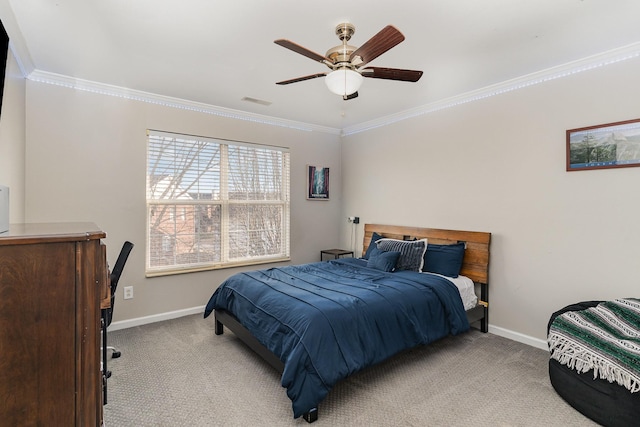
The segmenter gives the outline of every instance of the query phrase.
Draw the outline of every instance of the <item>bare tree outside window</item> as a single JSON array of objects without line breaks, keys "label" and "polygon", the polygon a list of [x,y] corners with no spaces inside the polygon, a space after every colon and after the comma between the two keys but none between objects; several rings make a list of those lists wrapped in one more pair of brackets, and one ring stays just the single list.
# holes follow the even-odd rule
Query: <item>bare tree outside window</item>
[{"label": "bare tree outside window", "polygon": [[280,260],[289,258],[289,152],[279,148],[158,132],[149,130],[147,181],[148,231],[147,274],[152,275]]}]

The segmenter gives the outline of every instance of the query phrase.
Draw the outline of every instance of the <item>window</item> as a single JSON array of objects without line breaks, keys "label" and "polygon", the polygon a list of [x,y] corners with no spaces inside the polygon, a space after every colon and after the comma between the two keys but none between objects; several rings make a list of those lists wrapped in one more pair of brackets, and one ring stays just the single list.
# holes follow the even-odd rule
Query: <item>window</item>
[{"label": "window", "polygon": [[286,260],[290,258],[289,231],[290,202],[289,195],[289,175],[290,163],[288,150],[282,148],[148,130],[147,165],[147,231],[146,274],[150,276]]}]

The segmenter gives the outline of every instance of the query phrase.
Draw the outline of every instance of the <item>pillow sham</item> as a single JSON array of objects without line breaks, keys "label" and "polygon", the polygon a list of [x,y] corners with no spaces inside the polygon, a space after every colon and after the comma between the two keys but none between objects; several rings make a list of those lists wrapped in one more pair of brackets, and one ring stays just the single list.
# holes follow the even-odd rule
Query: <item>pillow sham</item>
[{"label": "pillow sham", "polygon": [[365,253],[362,258],[365,259],[369,259],[371,253],[376,246],[375,243],[376,242],[382,238],[382,236],[375,232],[373,232],[372,237],[366,252]]},{"label": "pillow sham", "polygon": [[427,246],[427,239],[408,241],[386,238],[382,238],[376,242],[377,248],[383,251],[397,251],[401,253],[396,265],[396,270],[406,270],[420,272],[422,269],[424,261],[424,256]]},{"label": "pillow sham", "polygon": [[424,259],[422,271],[434,273],[454,278],[458,277],[461,269],[465,252],[465,243],[462,242],[448,245],[434,244],[428,244]]},{"label": "pillow sham", "polygon": [[367,267],[373,268],[387,272],[393,272],[395,269],[398,260],[400,256],[400,252],[396,251],[380,251],[374,243],[374,250],[372,250],[369,259],[367,263]]}]

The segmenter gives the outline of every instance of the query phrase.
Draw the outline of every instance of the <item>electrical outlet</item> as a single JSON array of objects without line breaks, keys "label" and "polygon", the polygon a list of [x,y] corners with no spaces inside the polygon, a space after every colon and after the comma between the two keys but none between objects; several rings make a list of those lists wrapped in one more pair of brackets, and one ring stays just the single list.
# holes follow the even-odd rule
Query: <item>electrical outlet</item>
[{"label": "electrical outlet", "polygon": [[123,288],[124,292],[124,294],[123,298],[126,300],[127,299],[132,299],[133,297],[133,286],[127,286]]}]

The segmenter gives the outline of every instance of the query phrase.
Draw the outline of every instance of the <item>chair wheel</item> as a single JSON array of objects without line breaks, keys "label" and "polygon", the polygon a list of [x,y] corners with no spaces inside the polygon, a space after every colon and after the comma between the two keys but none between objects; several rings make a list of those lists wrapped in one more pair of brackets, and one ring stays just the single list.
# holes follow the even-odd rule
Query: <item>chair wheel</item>
[{"label": "chair wheel", "polygon": [[112,372],[110,371],[106,371],[105,376],[106,378],[110,378],[112,374]]},{"label": "chair wheel", "polygon": [[119,351],[114,351],[112,354],[112,358],[119,358],[121,356],[121,352]]}]

